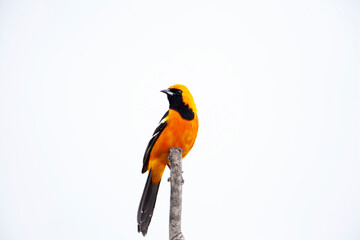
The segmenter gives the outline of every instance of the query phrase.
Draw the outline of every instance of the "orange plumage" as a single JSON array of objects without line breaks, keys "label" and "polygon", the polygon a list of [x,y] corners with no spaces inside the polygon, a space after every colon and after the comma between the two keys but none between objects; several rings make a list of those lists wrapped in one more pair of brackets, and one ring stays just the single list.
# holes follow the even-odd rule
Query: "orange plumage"
[{"label": "orange plumage", "polygon": [[185,157],[194,145],[198,130],[198,119],[196,106],[192,96],[188,88],[183,85],[178,84],[172,86],[168,89],[161,91],[166,93],[169,101],[169,109],[160,122],[153,135],[145,151],[143,167],[142,172],[150,171],[148,177],[140,203],[138,213],[138,231],[142,233],[145,236],[152,217],[153,211],[160,182],[164,171],[167,165],[169,165],[168,157],[170,148],[177,147],[183,149],[182,157]]}]

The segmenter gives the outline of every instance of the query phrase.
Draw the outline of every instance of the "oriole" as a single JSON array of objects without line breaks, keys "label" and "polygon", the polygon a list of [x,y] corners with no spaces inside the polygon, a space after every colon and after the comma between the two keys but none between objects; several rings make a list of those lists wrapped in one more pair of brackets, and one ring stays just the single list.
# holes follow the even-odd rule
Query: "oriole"
[{"label": "oriole", "polygon": [[144,156],[143,161],[142,173],[149,171],[147,180],[139,206],[137,216],[138,228],[138,232],[141,232],[144,237],[147,233],[155,205],[157,195],[161,179],[166,166],[169,165],[168,157],[170,148],[177,147],[183,150],[182,155],[183,159],[186,156],[193,146],[198,133],[198,119],[196,106],[193,98],[187,87],[183,85],[178,84],[170,87],[170,88],[160,91],[166,94],[169,102],[169,109],[162,118],[147,146]]}]

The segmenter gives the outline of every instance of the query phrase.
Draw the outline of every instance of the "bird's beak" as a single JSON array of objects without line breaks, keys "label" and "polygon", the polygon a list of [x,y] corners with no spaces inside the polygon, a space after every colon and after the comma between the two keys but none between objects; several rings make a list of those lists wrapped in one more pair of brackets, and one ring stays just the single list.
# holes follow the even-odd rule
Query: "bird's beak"
[{"label": "bird's beak", "polygon": [[171,96],[175,94],[169,89],[166,89],[159,91],[162,92],[168,95],[172,95]]}]

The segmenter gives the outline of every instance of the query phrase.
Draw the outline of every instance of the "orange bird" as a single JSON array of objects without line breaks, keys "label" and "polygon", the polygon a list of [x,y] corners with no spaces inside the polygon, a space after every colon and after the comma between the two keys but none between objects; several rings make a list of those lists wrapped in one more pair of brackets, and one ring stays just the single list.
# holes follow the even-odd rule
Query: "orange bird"
[{"label": "orange bird", "polygon": [[170,148],[177,147],[183,150],[182,155],[183,159],[186,156],[193,146],[198,133],[198,119],[196,106],[193,98],[187,87],[183,85],[178,84],[170,87],[170,88],[160,91],[166,94],[169,101],[169,110],[165,113],[148,144],[144,155],[142,173],[149,171],[147,180],[139,206],[137,216],[138,228],[138,232],[140,232],[145,236],[147,232],[152,216],[161,179],[164,171],[167,165],[170,166],[168,159]]}]

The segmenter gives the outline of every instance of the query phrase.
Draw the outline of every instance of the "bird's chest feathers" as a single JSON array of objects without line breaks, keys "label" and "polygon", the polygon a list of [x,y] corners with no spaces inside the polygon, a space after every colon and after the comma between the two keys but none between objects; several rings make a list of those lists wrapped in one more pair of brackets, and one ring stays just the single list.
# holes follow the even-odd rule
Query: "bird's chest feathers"
[{"label": "bird's chest feathers", "polygon": [[166,130],[165,128],[165,133],[167,136],[169,147],[181,147],[184,152],[184,156],[189,152],[193,145],[195,141],[198,129],[197,118],[191,121],[183,119],[180,114],[175,111],[170,111],[169,116]]}]

